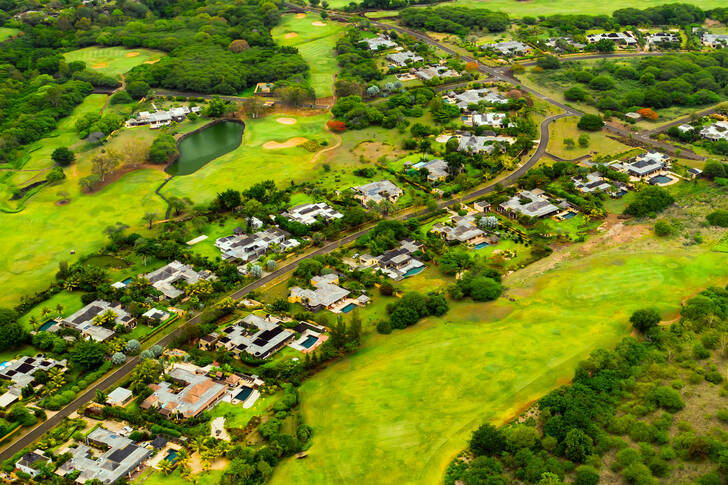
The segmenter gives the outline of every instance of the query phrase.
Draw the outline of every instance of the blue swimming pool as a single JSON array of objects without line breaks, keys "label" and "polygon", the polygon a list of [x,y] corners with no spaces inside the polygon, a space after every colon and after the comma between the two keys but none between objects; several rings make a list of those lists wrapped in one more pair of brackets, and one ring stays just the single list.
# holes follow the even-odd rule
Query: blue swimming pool
[{"label": "blue swimming pool", "polygon": [[127,285],[133,281],[133,278],[130,277],[125,279],[121,282],[125,285]]},{"label": "blue swimming pool", "polygon": [[312,347],[318,340],[318,337],[311,335],[309,335],[300,345],[305,348],[308,349]]},{"label": "blue swimming pool", "polygon": [[170,462],[174,464],[176,461],[178,454],[177,450],[170,449],[164,459],[165,460]]},{"label": "blue swimming pool", "polygon": [[570,212],[572,211],[568,212],[562,216],[561,216],[563,220],[567,220],[572,218],[576,216],[577,214],[574,212]]},{"label": "blue swimming pool", "polygon": [[474,249],[478,250],[489,246],[489,243],[485,242],[482,242],[475,245]]},{"label": "blue swimming pool", "polygon": [[421,266],[421,267],[411,269],[406,272],[403,276],[403,277],[407,277],[412,276],[418,274],[424,270],[425,268],[425,266]]},{"label": "blue swimming pool", "polygon": [[659,176],[652,177],[648,182],[653,185],[657,185],[664,184],[671,182],[673,179],[670,177],[663,175],[657,175]]},{"label": "blue swimming pool", "polygon": [[56,323],[54,320],[48,320],[38,329],[41,331],[45,331],[47,330]]},{"label": "blue swimming pool", "polygon": [[252,388],[246,386],[242,388],[242,389],[235,397],[235,399],[237,399],[241,401],[245,401],[251,394],[253,390]]},{"label": "blue swimming pool", "polygon": [[342,310],[343,313],[347,313],[353,310],[356,306],[355,304],[351,303],[349,304],[347,304]]}]

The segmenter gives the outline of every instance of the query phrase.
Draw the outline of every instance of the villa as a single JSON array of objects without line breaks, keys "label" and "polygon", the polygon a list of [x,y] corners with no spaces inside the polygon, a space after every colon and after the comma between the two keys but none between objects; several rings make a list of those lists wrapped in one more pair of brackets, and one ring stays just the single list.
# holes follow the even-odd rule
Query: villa
[{"label": "villa", "polygon": [[425,267],[424,263],[414,257],[414,253],[422,249],[422,244],[412,239],[407,239],[400,241],[400,247],[389,250],[377,257],[367,254],[359,256],[359,260],[363,265],[363,267],[372,267],[376,268],[390,278],[396,281],[399,281],[422,271]]},{"label": "villa", "polygon": [[608,191],[612,187],[598,172],[587,173],[586,180],[582,180],[577,178],[572,178],[572,180],[576,189],[583,193],[591,193]]},{"label": "villa", "polygon": [[491,126],[495,128],[502,128],[507,115],[505,113],[491,112],[484,113],[472,113],[468,118],[463,121],[466,126],[471,126],[475,127],[480,126]]},{"label": "villa", "polygon": [[704,32],[701,37],[701,43],[705,46],[717,49],[723,48],[728,46],[728,34],[715,34],[707,32]]},{"label": "villa", "polygon": [[682,40],[678,33],[670,32],[657,32],[659,33],[647,34],[646,36],[647,42],[652,45],[659,44],[681,44]]},{"label": "villa", "polygon": [[712,141],[724,140],[728,140],[728,121],[719,121],[701,129],[700,134],[702,137]]},{"label": "villa", "polygon": [[312,203],[299,205],[291,208],[286,212],[282,213],[281,215],[286,218],[309,226],[319,222],[319,218],[326,222],[343,218],[343,214],[335,210],[325,203]]},{"label": "villa", "polygon": [[117,406],[122,407],[129,403],[133,398],[132,391],[123,387],[118,387],[107,395],[106,403],[112,406]]},{"label": "villa", "polygon": [[389,39],[389,37],[382,35],[372,38],[364,39],[359,42],[366,43],[371,51],[375,51],[384,50],[398,46],[396,43]]},{"label": "villa", "polygon": [[131,127],[136,126],[150,125],[150,129],[155,129],[169,124],[173,121],[178,122],[184,121],[189,113],[198,113],[201,111],[200,107],[192,107],[182,106],[184,107],[171,108],[167,111],[159,110],[152,112],[144,111],[140,112],[134,117],[127,121],[127,125]]},{"label": "villa", "polygon": [[511,218],[516,218],[519,214],[530,217],[537,218],[545,218],[556,214],[560,212],[560,208],[550,202],[541,189],[534,189],[529,191],[521,191],[507,201],[500,204],[497,208],[497,210]]},{"label": "villa", "polygon": [[354,197],[358,199],[364,207],[368,207],[370,201],[377,204],[382,202],[384,199],[394,203],[403,195],[403,191],[389,180],[382,180],[363,185],[351,187],[355,194]]},{"label": "villa", "polygon": [[205,350],[223,349],[232,352],[237,358],[244,352],[257,358],[264,359],[274,354],[294,338],[294,333],[280,325],[281,320],[270,315],[263,317],[254,314],[250,314],[235,324],[203,337],[200,340],[200,347]]},{"label": "villa", "polygon": [[152,308],[141,315],[155,324],[160,323],[166,321],[170,317],[170,313],[164,311],[156,308]]},{"label": "villa", "polygon": [[395,52],[387,55],[386,59],[390,61],[394,66],[403,67],[409,64],[413,64],[418,62],[422,62],[423,58],[408,50],[407,51]]},{"label": "villa", "polygon": [[290,295],[288,299],[290,303],[301,303],[310,311],[319,311],[324,309],[333,310],[341,304],[350,295],[350,291],[338,286],[339,278],[335,273],[325,275],[316,276],[311,279],[310,283],[315,289],[307,289],[295,286],[290,289]]},{"label": "villa", "polygon": [[610,40],[616,44],[623,44],[626,46],[636,46],[638,42],[636,38],[629,32],[617,32],[603,33],[593,34],[587,35],[587,39],[589,43],[595,43],[601,40]]},{"label": "villa", "polygon": [[670,158],[663,154],[658,152],[650,152],[638,155],[631,160],[626,162],[620,162],[612,164],[611,167],[615,169],[623,172],[637,179],[642,179],[665,169],[669,166]]},{"label": "villa", "polygon": [[217,279],[216,275],[206,270],[199,272],[195,271],[191,266],[183,264],[178,261],[174,261],[144,276],[152,285],[156,289],[162,293],[167,299],[174,299],[184,294],[184,291],[177,286],[178,282],[183,282],[187,285],[191,285],[196,283],[201,280],[206,280],[213,281]]},{"label": "villa", "polygon": [[461,216],[457,215],[452,217],[448,225],[437,223],[433,225],[431,232],[440,236],[449,244],[465,244],[469,246],[477,246],[484,243],[492,243],[497,242],[497,238],[493,237],[488,237],[487,233],[479,228],[477,224],[476,214],[470,214],[465,216]]},{"label": "villa", "polygon": [[252,235],[240,234],[223,237],[216,240],[215,245],[222,251],[222,259],[227,260],[238,260],[244,263],[253,262],[274,248],[278,252],[284,252],[299,246],[301,244],[296,240],[288,237],[291,235],[277,227],[271,227],[263,231],[258,232]]},{"label": "villa", "polygon": [[445,181],[448,175],[448,165],[443,159],[435,159],[428,161],[421,161],[412,165],[412,169],[418,170],[425,169],[428,173],[427,178],[429,183],[437,183]]},{"label": "villa", "polygon": [[95,300],[73,314],[61,320],[60,324],[65,327],[74,329],[80,332],[84,337],[103,342],[111,338],[115,333],[113,330],[94,324],[94,319],[110,310],[116,315],[115,321],[115,325],[121,325],[127,328],[133,328],[135,325],[135,318],[122,309],[120,304],[112,304],[102,300]]},{"label": "villa", "polygon": [[446,67],[438,66],[429,66],[422,68],[415,71],[414,74],[416,77],[424,81],[428,81],[436,77],[440,79],[453,78],[459,77],[460,73]]},{"label": "villa", "polygon": [[497,43],[480,45],[480,48],[484,50],[491,50],[503,56],[519,56],[524,55],[530,52],[531,48],[527,45],[519,41],[506,41]]},{"label": "villa", "polygon": [[166,375],[175,383],[173,385],[165,381],[158,384],[150,384],[149,388],[153,390],[152,394],[144,400],[140,406],[141,409],[158,409],[161,414],[168,419],[173,416],[180,416],[184,418],[191,418],[212,407],[224,396],[228,384],[218,382],[209,377],[191,371],[175,365]]},{"label": "villa", "polygon": [[443,96],[443,100],[447,103],[452,104],[456,104],[462,111],[467,110],[470,105],[477,104],[481,102],[492,104],[506,104],[510,101],[506,97],[495,91],[485,88],[479,89],[470,89],[466,90],[461,93],[450,92]]},{"label": "villa", "polygon": [[39,474],[36,463],[45,463],[49,464],[53,461],[48,457],[42,454],[41,450],[35,450],[37,451],[25,453],[15,464],[16,468],[34,478]]},{"label": "villa", "polygon": [[0,379],[12,382],[9,392],[16,396],[20,396],[22,389],[34,382],[34,374],[39,371],[47,372],[52,369],[59,369],[63,374],[67,369],[67,360],[57,361],[46,357],[41,354],[34,357],[24,356],[16,360],[3,363],[0,367]]},{"label": "villa", "polygon": [[[96,428],[86,438],[84,443],[74,447],[70,447],[63,451],[71,453],[71,459],[56,469],[56,475],[66,476],[75,471],[80,472],[75,479],[75,483],[82,484],[95,479],[104,484],[113,484],[121,479],[130,479],[133,473],[142,469],[146,461],[152,454],[151,450],[136,445],[134,441],[117,433],[101,428]],[[97,457],[92,447],[103,450]]]},{"label": "villa", "polygon": [[503,143],[511,144],[515,142],[515,138],[508,136],[488,136],[466,135],[462,135],[459,140],[458,151],[470,153],[479,153],[484,151],[492,154],[496,147],[496,144]]},{"label": "villa", "polygon": [[570,37],[554,37],[546,40],[544,44],[555,52],[560,52],[563,50],[565,50],[561,47],[565,45],[573,47],[576,50],[580,50],[584,49],[587,45],[580,43],[576,42]]}]

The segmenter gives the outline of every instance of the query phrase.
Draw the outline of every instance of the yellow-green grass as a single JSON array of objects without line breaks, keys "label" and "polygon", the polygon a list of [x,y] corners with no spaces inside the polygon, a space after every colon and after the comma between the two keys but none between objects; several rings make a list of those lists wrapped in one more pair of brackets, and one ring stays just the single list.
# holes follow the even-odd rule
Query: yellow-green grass
[{"label": "yellow-green grass", "polygon": [[397,11],[389,10],[381,10],[377,11],[371,11],[364,14],[366,18],[378,19],[390,17],[396,17],[399,13]]},{"label": "yellow-green grass", "polygon": [[[315,92],[317,97],[328,97],[333,95],[332,87],[334,80],[334,76],[338,71],[334,49],[337,41],[346,28],[344,24],[330,20],[322,20],[319,15],[310,14],[298,19],[295,14],[284,15],[281,23],[272,30],[273,39],[279,44],[285,46],[295,46],[309,66],[310,83]],[[323,22],[326,26],[314,26],[312,22]],[[286,38],[286,34],[294,33],[298,35]]]},{"label": "yellow-green grass", "polygon": [[192,481],[186,479],[181,476],[181,471],[179,467],[168,475],[161,471],[155,471],[145,479],[146,473],[142,473],[141,478],[136,484],[153,485],[183,485],[206,484],[219,483],[224,472],[219,470],[210,470],[197,475],[192,476]]},{"label": "yellow-green grass", "polygon": [[209,257],[213,260],[221,255],[220,250],[215,246],[215,242],[218,238],[231,235],[236,227],[245,225],[245,221],[232,218],[222,220],[222,224],[217,223],[207,225],[198,235],[196,232],[195,237],[206,234],[208,238],[191,246],[192,251],[203,256]]},{"label": "yellow-green grass", "polygon": [[272,483],[401,483],[440,484],[445,467],[464,446],[471,432],[485,421],[501,422],[572,376],[575,365],[597,347],[610,346],[629,333],[629,313],[646,305],[654,306],[668,318],[674,317],[683,298],[713,284],[725,285],[728,274],[723,253],[710,253],[706,247],[686,249],[652,240],[628,244],[580,259],[561,262],[555,270],[547,259],[512,275],[504,281],[514,302],[503,299],[488,304],[456,303],[445,317],[427,319],[404,331],[367,337],[360,352],[327,368],[303,384],[300,389],[304,421],[314,427],[314,441],[306,460],[286,460],[277,468]]},{"label": "yellow-green grass", "polygon": [[[550,137],[547,151],[556,156],[566,159],[572,159],[595,152],[599,155],[617,154],[629,150],[629,147],[610,138],[603,132],[588,132],[580,130],[577,126],[578,121],[578,117],[566,117],[554,121],[550,126]],[[578,143],[578,137],[583,134],[588,135],[590,141],[588,147],[581,147]],[[575,144],[574,148],[567,148],[564,144],[564,139],[571,138]]]},{"label": "yellow-green grass", "polygon": [[[330,119],[326,114],[311,116],[298,116],[286,114],[276,114],[265,118],[246,121],[246,125],[241,146],[209,163],[193,174],[176,177],[165,186],[164,194],[190,197],[197,203],[203,203],[213,199],[217,193],[230,187],[245,189],[258,182],[270,179],[287,184],[292,180],[315,180],[314,176],[321,168],[321,160],[313,161],[315,154],[300,146],[281,149],[264,149],[263,145],[269,141],[284,142],[295,137],[302,137],[320,142],[327,141],[330,145],[335,138],[325,130],[325,122]],[[279,124],[276,119],[282,117],[296,118],[296,123],[292,125]]]},{"label": "yellow-green grass", "polygon": [[0,42],[1,42],[8,39],[9,38],[14,36],[20,32],[20,30],[15,28],[4,27],[0,27]]},{"label": "yellow-green grass", "polygon": [[[31,328],[30,319],[34,316],[38,323],[36,327],[42,325],[45,321],[59,316],[59,313],[56,308],[59,304],[63,307],[60,316],[66,316],[70,315],[84,306],[81,300],[82,292],[72,292],[62,291],[34,307],[27,313],[21,317],[19,321],[23,324],[30,330],[36,330],[36,328]],[[52,312],[46,316],[43,316],[43,309],[47,309]]]},{"label": "yellow-green grass", "polygon": [[128,49],[121,47],[105,47],[93,46],[72,51],[64,54],[66,62],[78,61],[82,61],[86,63],[87,68],[97,71],[109,76],[118,78],[120,75],[127,72],[134,67],[148,61],[155,61],[166,55],[164,52],[148,49],[141,48],[135,49]]},{"label": "yellow-green grass", "polygon": [[221,417],[225,417],[225,428],[245,428],[252,417],[265,414],[272,405],[280,398],[279,394],[260,396],[252,407],[245,409],[242,404],[234,404],[222,402],[218,404],[208,413],[211,418]]}]

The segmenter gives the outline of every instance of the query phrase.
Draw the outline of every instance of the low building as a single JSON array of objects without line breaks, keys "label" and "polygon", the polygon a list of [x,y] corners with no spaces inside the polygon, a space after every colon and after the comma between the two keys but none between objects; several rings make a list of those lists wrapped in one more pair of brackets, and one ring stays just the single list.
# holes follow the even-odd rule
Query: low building
[{"label": "low building", "polygon": [[[61,476],[66,476],[75,471],[80,472],[74,481],[79,484],[84,484],[88,481],[97,480],[104,484],[113,484],[122,479],[130,479],[133,473],[142,469],[146,461],[151,456],[152,451],[136,445],[134,441],[117,433],[112,432],[103,428],[97,428],[88,435],[84,444],[69,448],[65,451],[71,453],[71,459],[59,467],[55,473]],[[91,447],[100,448],[101,452],[96,451]]]},{"label": "low building", "polygon": [[236,260],[244,263],[253,262],[270,251],[284,252],[299,246],[300,244],[297,240],[290,238],[290,234],[277,227],[270,227],[264,231],[260,231],[250,235],[245,234],[233,235],[220,238],[216,240],[215,245],[222,253],[222,259],[227,260]]},{"label": "low building", "polygon": [[122,407],[129,403],[133,399],[133,395],[131,391],[123,387],[118,387],[108,394],[106,401],[106,403],[112,406],[118,406]]},{"label": "low building", "polygon": [[481,49],[486,50],[493,51],[502,56],[510,57],[515,56],[520,56],[528,54],[531,50],[529,46],[519,41],[506,41],[490,44],[485,44],[480,47]]},{"label": "low building", "polygon": [[185,120],[188,114],[193,113],[198,113],[201,111],[200,107],[191,107],[184,106],[182,107],[172,108],[167,111],[161,110],[157,110],[153,112],[144,111],[137,113],[137,115],[127,121],[127,126],[139,126],[148,125],[153,129],[159,128],[163,126],[171,124],[171,122],[180,122]]},{"label": "low building", "polygon": [[455,78],[460,77],[460,73],[454,70],[450,69],[445,66],[426,66],[428,67],[421,68],[415,71],[414,74],[416,77],[424,81],[429,81],[436,77],[440,79]]},{"label": "low building", "polygon": [[429,183],[437,183],[445,181],[448,175],[448,165],[443,159],[435,159],[428,161],[422,161],[412,165],[412,169],[419,170],[424,169],[428,172],[427,178]]},{"label": "low building", "polygon": [[646,37],[648,44],[654,45],[665,44],[677,44],[678,47],[682,42],[682,40],[679,34],[674,32],[659,32],[657,33],[648,34],[644,37]]},{"label": "low building", "polygon": [[728,34],[716,34],[708,32],[704,32],[700,37],[702,45],[709,47],[717,49],[723,48],[728,46]]},{"label": "low building", "polygon": [[700,134],[702,137],[712,141],[724,140],[728,140],[728,121],[719,121],[704,127],[700,130]]},{"label": "low building", "polygon": [[200,346],[204,345],[209,349],[213,347],[219,349],[223,348],[239,357],[244,352],[254,357],[262,359],[268,358],[287,344],[296,335],[291,331],[281,326],[281,320],[273,316],[269,315],[262,317],[254,314],[250,314],[235,324],[222,329],[201,339]]},{"label": "low building", "polygon": [[612,165],[612,167],[622,171],[633,177],[641,179],[656,173],[668,167],[670,159],[664,154],[657,152],[649,152],[637,156],[630,161],[619,164]]},{"label": "low building", "polygon": [[689,177],[693,179],[697,178],[701,176],[702,176],[703,171],[697,168],[689,168],[687,171]]},{"label": "low building", "polygon": [[413,256],[416,252],[422,249],[422,244],[412,239],[406,239],[401,241],[399,247],[387,251],[377,257],[369,255],[363,255],[358,259],[366,266],[374,267],[393,280],[399,281],[420,271],[425,268],[425,264]]},{"label": "low building", "polygon": [[431,232],[440,236],[449,244],[465,244],[469,246],[475,246],[482,243],[490,243],[497,242],[497,238],[489,238],[488,234],[478,227],[475,214],[471,214],[464,216],[453,216],[448,224],[437,223],[433,225]]},{"label": "low building", "polygon": [[368,47],[371,51],[375,51],[384,50],[392,48],[397,47],[397,44],[391,40],[388,36],[382,35],[373,38],[363,39],[359,42],[366,43]]},{"label": "low building", "polygon": [[515,142],[515,138],[508,136],[492,136],[462,135],[459,140],[458,151],[469,153],[481,153],[479,152],[493,153],[497,145],[506,143],[511,144]]},{"label": "low building", "polygon": [[40,450],[35,450],[37,451],[25,453],[15,464],[17,469],[18,469],[34,478],[39,474],[37,467],[39,463],[45,463],[49,464],[52,462],[51,458],[44,456]]},{"label": "low building", "polygon": [[469,118],[464,121],[465,125],[474,127],[481,126],[491,126],[495,128],[502,128],[507,115],[505,113],[493,112],[487,112],[485,113],[472,113]]},{"label": "low building", "polygon": [[507,201],[500,204],[496,210],[512,218],[516,218],[519,214],[535,218],[545,218],[556,214],[560,212],[560,208],[550,202],[549,200],[540,189],[536,189],[529,191],[521,191]]},{"label": "low building", "polygon": [[361,201],[361,202],[364,207],[368,207],[369,201],[378,204],[385,200],[395,203],[403,194],[402,190],[389,180],[382,180],[358,186],[352,188],[355,194],[354,197]]},{"label": "low building", "polygon": [[486,88],[482,88],[478,89],[468,89],[460,93],[452,91],[443,96],[443,100],[447,103],[451,104],[455,104],[463,111],[468,110],[470,105],[474,105],[482,102],[484,103],[498,105],[507,104],[509,99],[496,91]]},{"label": "low building", "polygon": [[85,337],[96,341],[103,342],[113,337],[115,333],[113,330],[95,324],[95,319],[109,311],[115,315],[115,325],[121,325],[127,328],[133,328],[136,324],[135,318],[121,308],[121,304],[112,304],[103,300],[95,300],[71,315],[61,320],[60,324],[65,327],[74,329],[78,331]]},{"label": "low building", "polygon": [[156,308],[152,308],[141,315],[154,323],[160,323],[166,321],[170,317],[170,313],[164,311]]},{"label": "low building", "polygon": [[691,125],[687,124],[682,124],[678,126],[677,125],[677,130],[682,133],[688,133],[694,131],[695,129],[696,128]]},{"label": "low building", "polygon": [[16,360],[4,363],[0,369],[0,379],[4,380],[11,381],[13,389],[19,391],[23,388],[34,382],[34,374],[39,371],[47,372],[53,369],[58,369],[62,372],[67,371],[67,362],[65,359],[60,361],[48,358],[41,354],[34,357],[24,356]]},{"label": "low building", "polygon": [[626,118],[633,121],[638,121],[642,119],[642,115],[636,112],[628,112],[625,114],[625,118]]},{"label": "low building", "polygon": [[218,382],[207,376],[201,375],[181,367],[174,367],[167,375],[175,384],[174,386],[166,381],[148,386],[154,391],[151,395],[144,400],[140,406],[143,409],[155,408],[166,418],[177,416],[184,418],[191,418],[212,407],[223,397],[227,388],[226,384]]},{"label": "low building", "polygon": [[483,201],[477,201],[473,203],[473,209],[479,212],[483,213],[488,212],[491,208],[491,203],[485,200],[481,200]]},{"label": "low building", "polygon": [[572,50],[583,50],[586,46],[585,44],[576,42],[570,37],[554,37],[547,39],[544,43],[545,45],[555,52],[562,52],[567,50],[570,46]]},{"label": "low building", "polygon": [[386,58],[388,60],[395,66],[402,67],[419,62],[422,62],[424,59],[416,54],[408,50],[405,51],[395,52],[387,55]]},{"label": "low building", "polygon": [[587,175],[585,180],[574,178],[572,180],[576,189],[583,193],[605,192],[612,188],[611,184],[606,181],[598,172],[592,172]]},{"label": "low building", "polygon": [[632,33],[626,31],[624,32],[614,32],[593,34],[587,35],[587,41],[590,43],[595,43],[601,40],[610,40],[616,44],[628,46],[635,46],[638,44],[637,40]]},{"label": "low building", "polygon": [[339,276],[333,273],[312,278],[310,282],[314,289],[308,289],[295,286],[290,289],[289,301],[293,303],[300,303],[306,307],[310,311],[330,310],[335,307],[348,297],[349,291],[337,285]]},{"label": "low building", "polygon": [[322,220],[325,222],[343,218],[343,214],[335,210],[325,203],[314,203],[304,204],[292,207],[288,211],[281,214],[285,218],[310,226]]},{"label": "low building", "polygon": [[187,285],[191,285],[203,280],[208,280],[213,281],[217,279],[216,275],[206,270],[198,272],[194,270],[191,266],[183,264],[178,261],[174,261],[144,276],[152,285],[156,289],[162,293],[167,299],[173,299],[183,295],[184,291],[179,287],[179,283],[183,282]]}]

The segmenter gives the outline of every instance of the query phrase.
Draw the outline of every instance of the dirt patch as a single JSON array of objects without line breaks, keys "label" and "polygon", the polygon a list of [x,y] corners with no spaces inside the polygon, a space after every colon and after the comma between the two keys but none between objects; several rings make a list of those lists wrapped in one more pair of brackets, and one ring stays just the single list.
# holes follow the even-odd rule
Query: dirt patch
[{"label": "dirt patch", "polygon": [[223,470],[230,464],[230,460],[223,458],[219,458],[211,462],[208,467],[204,466],[200,457],[199,453],[195,452],[190,457],[189,463],[190,469],[193,475],[196,475],[208,470]]},{"label": "dirt patch", "polygon": [[406,152],[396,148],[392,145],[386,143],[370,141],[363,141],[352,150],[352,152],[356,157],[362,156],[366,159],[373,161],[377,160],[380,156],[395,157],[399,156]]},{"label": "dirt patch", "polygon": [[296,14],[295,18],[305,18],[306,16],[306,14],[304,13],[299,13],[297,14]]},{"label": "dirt patch", "polygon": [[288,125],[292,125],[297,123],[297,120],[293,118],[283,117],[279,118],[277,118],[276,121],[281,124]]},{"label": "dirt patch", "polygon": [[93,69],[100,69],[104,68],[108,66],[108,63],[101,62],[103,63],[98,63],[92,66]]},{"label": "dirt patch", "polygon": [[139,55],[141,53],[137,52],[130,52],[126,54],[126,57],[129,58],[135,57]]},{"label": "dirt patch", "polygon": [[289,32],[284,35],[283,38],[286,39],[294,38],[298,36],[298,33],[293,32]]},{"label": "dirt patch", "polygon": [[262,145],[263,149],[281,149],[290,148],[306,143],[309,139],[302,137],[295,137],[281,143],[274,141],[268,141]]},{"label": "dirt patch", "polygon": [[152,60],[144,61],[144,64],[154,64],[160,61],[162,59],[160,58]]},{"label": "dirt patch", "polygon": [[69,204],[70,203],[70,199],[61,199],[63,200],[59,200],[54,204],[57,206],[64,206]]},{"label": "dirt patch", "polygon": [[326,25],[326,24],[320,21],[316,21],[312,22],[312,25],[316,27],[325,27]]},{"label": "dirt patch", "polygon": [[707,18],[706,17],[704,24],[704,26],[708,28],[715,27],[721,27],[722,25],[720,21],[715,20]]}]

